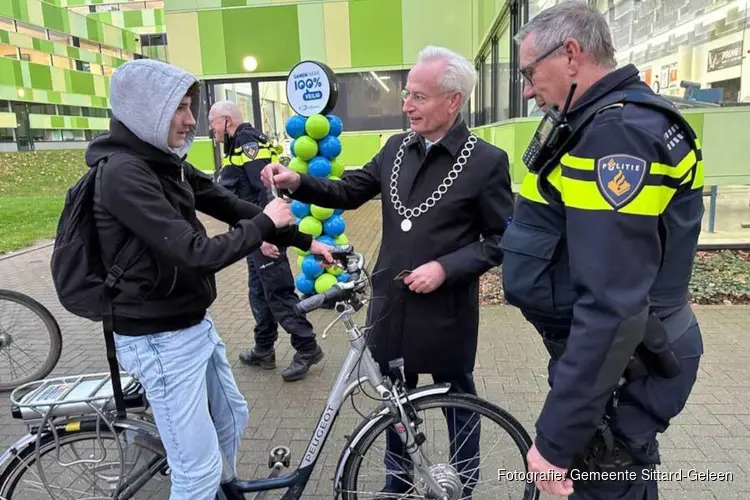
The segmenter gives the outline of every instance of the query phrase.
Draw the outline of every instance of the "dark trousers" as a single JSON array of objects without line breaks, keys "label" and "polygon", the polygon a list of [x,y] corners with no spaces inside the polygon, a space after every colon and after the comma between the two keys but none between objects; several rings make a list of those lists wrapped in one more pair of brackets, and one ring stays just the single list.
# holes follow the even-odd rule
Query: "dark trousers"
[{"label": "dark trousers", "polygon": [[[479,461],[480,415],[464,410],[448,409],[442,410],[446,418],[450,442],[450,450],[451,464],[457,471],[464,486],[462,498],[469,498],[478,479],[479,473]],[[400,477],[406,481],[413,484],[412,465],[411,459],[405,451],[402,441],[396,432],[390,426],[387,431],[385,464],[387,473],[386,486],[391,488],[402,489],[404,484]],[[451,383],[450,393],[477,395],[472,373],[460,374],[432,374],[433,381],[438,384],[445,383]],[[418,374],[406,372],[406,388],[410,390],[416,388],[418,383]],[[445,443],[434,443],[439,447]]]},{"label": "dark trousers", "polygon": [[278,337],[278,326],[281,325],[291,336],[291,345],[299,352],[308,352],[314,350],[317,344],[311,323],[305,317],[295,313],[293,307],[299,302],[291,269],[284,248],[280,248],[280,257],[273,259],[264,256],[259,249],[247,256],[249,280],[249,302],[256,324],[254,332],[255,343],[258,349],[267,350],[273,347]]},{"label": "dark trousers", "polygon": [[[702,343],[699,326],[695,324],[672,345],[681,362],[681,372],[676,378],[666,379],[652,375],[628,382],[620,389],[617,407],[609,404],[606,412],[609,417],[612,433],[628,450],[638,464],[661,464],[657,434],[666,431],[671,419],[678,415],[684,407],[697,377]],[[594,484],[574,484],[575,493],[568,499],[575,500],[658,500],[658,488],[656,479],[634,483],[602,482]],[[547,338],[544,343],[551,356],[549,367],[550,387],[554,382],[555,364],[564,351],[565,345],[563,340]],[[583,465],[578,456],[571,467],[581,469]],[[644,479],[643,474],[638,473],[639,478]]]}]

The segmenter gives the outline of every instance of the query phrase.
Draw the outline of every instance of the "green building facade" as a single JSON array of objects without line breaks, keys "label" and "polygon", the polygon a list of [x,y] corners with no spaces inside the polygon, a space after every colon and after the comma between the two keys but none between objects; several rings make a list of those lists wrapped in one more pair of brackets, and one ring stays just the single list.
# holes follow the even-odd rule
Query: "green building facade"
[{"label": "green building facade", "polygon": [[[0,151],[32,150],[58,148],[84,147],[92,137],[109,126],[109,79],[113,71],[127,60],[143,57],[166,59],[165,38],[163,23],[163,2],[112,2],[100,0],[0,0]],[[157,44],[159,37],[164,38],[162,46]]]}]

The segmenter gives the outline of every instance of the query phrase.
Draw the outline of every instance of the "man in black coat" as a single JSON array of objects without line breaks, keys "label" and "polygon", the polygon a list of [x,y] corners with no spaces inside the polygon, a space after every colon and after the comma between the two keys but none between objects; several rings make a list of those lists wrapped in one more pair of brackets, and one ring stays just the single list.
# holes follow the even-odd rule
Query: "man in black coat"
[{"label": "man in black coat", "polygon": [[[471,134],[459,111],[475,85],[475,71],[469,61],[448,49],[429,47],[420,52],[418,63],[411,69],[405,90],[403,110],[409,117],[412,131],[392,136],[374,158],[361,169],[349,172],[338,182],[295,173],[276,163],[264,167],[262,181],[270,187],[272,177],[276,187],[290,190],[292,198],[330,208],[355,209],[378,194],[382,195],[382,243],[372,279],[373,293],[368,312],[368,323],[372,328],[368,342],[375,358],[385,371],[389,361],[403,356],[407,387],[416,387],[419,373],[430,373],[436,383],[449,382],[453,392],[477,394],[473,379],[479,322],[479,278],[486,271],[501,264],[502,258],[499,242],[513,210],[513,202],[507,153]],[[382,498],[409,491],[412,478],[407,474],[389,475]],[[479,432],[477,428],[456,458],[468,469],[475,468],[478,458],[465,458],[467,454],[478,453]],[[387,445],[392,457],[400,454],[401,442],[394,432]],[[407,467],[388,458],[386,464],[389,471]],[[458,429],[468,417],[457,415]]]}]

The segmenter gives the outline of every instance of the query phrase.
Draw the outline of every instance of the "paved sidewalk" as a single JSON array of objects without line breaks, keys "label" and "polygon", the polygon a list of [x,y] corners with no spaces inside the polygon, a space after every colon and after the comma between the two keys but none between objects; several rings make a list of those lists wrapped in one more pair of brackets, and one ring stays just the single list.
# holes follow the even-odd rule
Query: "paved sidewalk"
[{"label": "paved sidewalk", "polygon": [[[665,481],[661,483],[661,499],[750,499],[750,355],[748,351],[750,307],[699,307],[697,311],[704,330],[706,355],[702,364],[698,383],[686,409],[661,439],[664,471],[689,471],[732,472],[732,481]],[[247,275],[244,262],[238,262],[218,275],[219,298],[211,310],[226,344],[237,381],[250,406],[250,423],[243,440],[240,467],[243,478],[267,476],[267,453],[275,445],[290,445],[294,467],[299,461],[348,347],[345,334],[339,326],[321,343],[326,353],[325,361],[315,366],[305,380],[287,384],[282,381],[281,372],[293,355],[286,333],[281,331],[275,372],[261,371],[240,365],[238,354],[250,346],[253,323],[247,301]],[[546,393],[546,351],[515,309],[501,306],[483,308],[476,380],[480,394],[512,413],[533,435],[533,425]],[[101,326],[75,317],[64,311],[56,299],[49,272],[50,246],[0,261],[0,287],[17,290],[31,295],[50,309],[59,321],[64,337],[62,358],[52,375],[107,371]],[[359,421],[350,404],[346,403],[304,498],[331,498],[331,480],[344,438]],[[360,250],[365,252],[370,265],[374,264],[380,237],[380,201],[372,201],[359,209],[345,213],[350,241]],[[0,394],[0,444],[3,450],[24,433],[25,427],[10,417],[7,394]],[[318,311],[310,316],[319,333],[333,317],[332,311]],[[211,233],[223,231],[224,225],[206,218]],[[366,397],[360,395],[355,400],[356,405],[367,407]],[[292,266],[296,270],[296,258],[292,258]]]}]

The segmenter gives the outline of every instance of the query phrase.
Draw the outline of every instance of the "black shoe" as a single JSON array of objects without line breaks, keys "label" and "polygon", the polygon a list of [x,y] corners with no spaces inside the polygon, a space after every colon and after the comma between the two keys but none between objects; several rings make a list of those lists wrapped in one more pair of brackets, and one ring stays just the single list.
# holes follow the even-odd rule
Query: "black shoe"
[{"label": "black shoe", "polygon": [[282,378],[286,381],[295,381],[304,378],[311,366],[318,363],[323,360],[324,354],[320,346],[316,346],[315,350],[308,352],[297,352],[294,357],[291,364],[282,373]]},{"label": "black shoe", "polygon": [[240,354],[239,359],[245,364],[253,366],[258,366],[264,369],[269,370],[275,369],[276,365],[275,350],[272,348],[266,350],[255,347],[249,351]]}]

